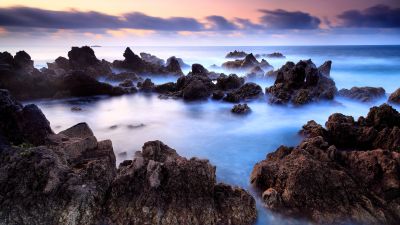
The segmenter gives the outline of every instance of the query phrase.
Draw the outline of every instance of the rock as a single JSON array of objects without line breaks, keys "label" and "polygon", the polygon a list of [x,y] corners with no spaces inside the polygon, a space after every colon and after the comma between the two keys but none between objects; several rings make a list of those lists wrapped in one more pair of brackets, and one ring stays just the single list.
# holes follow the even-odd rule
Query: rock
[{"label": "rock", "polygon": [[389,96],[389,102],[394,103],[400,104],[400,88],[398,89]]},{"label": "rock", "polygon": [[142,52],[141,54],[140,52],[140,57],[145,61],[149,63],[154,64],[160,66],[161,66],[165,65],[165,61],[164,60],[157,57],[148,53],[146,53]]},{"label": "rock", "polygon": [[176,84],[173,82],[168,82],[163,84],[157,85],[154,87],[154,91],[161,94],[166,94],[176,92],[177,90]]},{"label": "rock", "polygon": [[[111,69],[108,63],[104,61],[100,61],[95,55],[93,49],[88,46],[81,47],[72,47],[68,53],[69,61],[69,65],[72,70],[82,70],[86,73],[94,77],[103,76],[111,74]],[[64,64],[67,62],[62,62],[63,67],[65,68]],[[59,66],[59,61],[55,63]]]},{"label": "rock", "polygon": [[138,84],[139,90],[145,92],[149,92],[153,91],[153,90],[155,86],[153,82],[150,80],[152,79],[146,78],[144,82],[139,82]]},{"label": "rock", "polygon": [[247,56],[248,54],[243,51],[239,51],[235,50],[233,52],[229,52],[225,57],[226,58],[243,58]]},{"label": "rock", "polygon": [[253,54],[249,54],[242,60],[229,61],[222,64],[222,67],[226,69],[235,70],[246,70],[259,66],[262,68],[266,68],[271,67],[269,63],[265,60],[264,59],[260,62],[255,58]]},{"label": "rock", "polygon": [[213,92],[212,95],[212,99],[216,100],[220,100],[223,99],[224,95],[225,97],[225,93],[223,91],[217,90]]},{"label": "rock", "polygon": [[260,66],[255,66],[257,67],[252,68],[250,72],[246,74],[246,78],[251,79],[261,79],[265,77],[264,75],[265,73]]},{"label": "rock", "polygon": [[236,89],[240,87],[244,84],[244,78],[241,78],[239,77],[235,74],[231,74],[228,76],[224,75],[220,75],[217,80],[216,87],[217,89],[225,91],[228,90]]},{"label": "rock", "polygon": [[251,175],[251,184],[262,193],[262,199],[265,207],[288,216],[302,217],[319,224],[396,224],[400,217],[400,191],[400,177],[398,171],[400,167],[400,154],[396,148],[400,144],[399,113],[386,104],[379,107],[373,107],[366,118],[361,117],[356,123],[352,117],[336,114],[331,115],[326,124],[326,129],[312,121],[303,127],[302,133],[307,137],[295,148],[281,146],[275,152],[268,154],[267,158],[255,165]]},{"label": "rock", "polygon": [[200,64],[193,64],[192,67],[192,74],[195,75],[205,75],[209,73],[209,71]]},{"label": "rock", "polygon": [[143,79],[134,72],[120,72],[122,73],[115,74],[111,74],[105,77],[106,80],[109,81],[116,81],[120,82],[124,81],[128,79],[134,81],[140,81]]},{"label": "rock", "polygon": [[175,57],[171,57],[172,58],[169,58],[167,66],[166,64],[166,69],[169,73],[181,76],[182,75],[183,75],[179,61]]},{"label": "rock", "polygon": [[35,105],[31,104],[23,106],[14,99],[7,90],[0,89],[0,135],[11,144],[17,145],[26,144],[40,145],[45,143],[47,140],[47,136],[53,133],[50,127],[50,123],[49,122],[39,108]]},{"label": "rock", "polygon": [[247,104],[237,104],[236,106],[235,104],[231,110],[232,113],[239,114],[246,114],[250,112],[251,111],[250,106],[249,108]]},{"label": "rock", "polygon": [[34,67],[34,63],[29,54],[28,54],[24,51],[18,51],[14,57],[14,67],[28,73],[33,71]]},{"label": "rock", "polygon": [[238,102],[246,100],[250,100],[253,99],[258,98],[263,95],[262,90],[262,88],[258,85],[254,83],[250,82],[249,82],[240,87],[240,88],[230,92],[224,97],[224,101],[233,102]]},{"label": "rock", "polygon": [[266,57],[271,58],[286,58],[282,53],[278,52],[274,52],[274,53],[267,54]]},{"label": "rock", "polygon": [[377,88],[373,87],[353,87],[350,89],[343,89],[339,90],[338,94],[341,96],[349,98],[363,102],[370,102],[376,100],[385,96],[385,91],[382,87]]},{"label": "rock", "polygon": [[180,66],[180,68],[188,68],[191,66],[185,63],[184,62],[181,58],[178,58],[174,56],[173,56],[169,58],[168,57],[166,64],[167,65],[169,65],[171,61],[171,60],[175,59],[174,60],[176,59],[178,62]]},{"label": "rock", "polygon": [[[159,141],[152,141],[144,144],[141,152],[137,152],[134,159],[122,163],[118,170],[118,174],[112,185],[109,199],[107,203],[107,215],[114,224],[146,224],[150,223],[169,224],[250,224],[254,221],[256,215],[254,199],[245,191],[239,188],[233,188],[224,184],[216,184],[215,167],[210,165],[208,161],[194,158],[189,160],[178,155],[175,151]],[[184,205],[191,207],[182,207]]]},{"label": "rock", "polygon": [[330,76],[331,66],[332,65],[332,61],[329,60],[325,62],[318,68],[318,70],[322,75],[329,77]]},{"label": "rock", "polygon": [[323,100],[332,100],[334,97],[337,91],[334,81],[329,77],[325,75],[327,71],[323,74],[319,71],[311,60],[304,61],[304,60],[295,64],[292,62],[288,62],[277,71],[276,79],[274,85],[266,89],[266,92],[269,96],[270,103],[283,104],[290,102],[297,105],[305,104],[311,102]]},{"label": "rock", "polygon": [[72,108],[71,106],[71,111],[76,111],[74,112],[81,111],[82,111],[82,108],[77,106],[73,106]]},{"label": "rock", "polygon": [[[176,92],[176,95],[180,95],[183,99],[188,100],[200,100],[208,98],[212,93],[213,89],[214,91],[215,86],[212,82],[212,80],[206,76],[200,74],[196,75],[189,74],[189,75],[181,77],[177,80],[177,90],[179,90],[180,94]],[[195,72],[197,72],[196,69]]]}]

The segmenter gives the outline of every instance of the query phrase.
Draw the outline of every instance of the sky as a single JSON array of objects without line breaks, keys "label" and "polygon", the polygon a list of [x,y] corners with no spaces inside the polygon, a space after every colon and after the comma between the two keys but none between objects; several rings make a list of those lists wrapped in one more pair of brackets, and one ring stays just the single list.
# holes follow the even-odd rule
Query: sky
[{"label": "sky", "polygon": [[0,46],[19,45],[69,45],[150,45],[237,45],[241,46],[256,45],[337,45],[378,44],[400,44],[400,0],[263,0],[203,0],[199,1],[189,0],[71,0],[65,1],[43,0],[0,0]]}]

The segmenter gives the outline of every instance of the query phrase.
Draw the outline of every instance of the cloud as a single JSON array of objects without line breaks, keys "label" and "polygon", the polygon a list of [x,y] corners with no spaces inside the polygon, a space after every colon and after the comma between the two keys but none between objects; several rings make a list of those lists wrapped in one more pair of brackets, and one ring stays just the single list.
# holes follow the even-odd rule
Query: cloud
[{"label": "cloud", "polygon": [[371,7],[361,11],[359,10],[352,10],[346,11],[341,14],[337,16],[342,22],[340,26],[343,27],[359,27],[382,28],[400,28],[400,8],[391,8],[385,5],[377,5],[372,7]]},{"label": "cloud", "polygon": [[262,23],[268,28],[277,29],[318,29],[321,22],[319,18],[313,16],[308,13],[297,11],[293,12],[287,11],[280,9],[275,10],[258,10],[265,14],[261,18]]},{"label": "cloud", "polygon": [[223,31],[228,30],[235,30],[239,29],[238,26],[233,23],[229,21],[225,18],[221,16],[213,15],[211,16],[206,17],[206,20],[210,23],[211,27],[210,29],[213,30],[219,30]]},{"label": "cloud", "polygon": [[121,29],[125,28],[130,29],[156,30],[169,31],[196,31],[204,29],[204,25],[196,20],[192,18],[177,17],[167,18],[154,17],[136,12],[125,14],[120,17],[118,16],[114,16],[92,11],[87,12],[75,11],[54,11],[35,8],[23,7],[13,7],[9,8],[0,8],[0,26],[5,27],[47,28],[48,29]]},{"label": "cloud", "polygon": [[239,18],[235,18],[234,21],[240,25],[241,29],[252,30],[262,30],[266,29],[265,26],[251,22],[249,19]]}]

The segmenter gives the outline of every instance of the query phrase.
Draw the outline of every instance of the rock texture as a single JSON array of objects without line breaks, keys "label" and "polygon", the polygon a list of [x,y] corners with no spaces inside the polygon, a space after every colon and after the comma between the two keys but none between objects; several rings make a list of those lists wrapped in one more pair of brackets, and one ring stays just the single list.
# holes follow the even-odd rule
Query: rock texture
[{"label": "rock texture", "polygon": [[236,106],[235,104],[231,110],[232,113],[239,114],[246,114],[250,112],[251,111],[250,107],[246,104],[237,104]]},{"label": "rock texture", "polygon": [[356,123],[352,118],[337,114],[332,115],[326,124],[326,129],[312,121],[303,127],[302,133],[307,137],[295,148],[281,146],[275,152],[268,154],[266,159],[256,164],[251,175],[251,183],[259,190],[265,207],[288,216],[305,218],[320,224],[398,224],[400,217],[400,155],[398,147],[400,142],[399,127],[399,113],[388,105],[372,108],[366,118],[361,117]]},{"label": "rock texture", "polygon": [[222,67],[226,69],[233,70],[246,70],[259,66],[262,68],[272,68],[272,67],[267,61],[263,60],[260,63],[254,56],[254,55],[250,53],[245,58],[241,60],[229,61],[222,64]]},{"label": "rock texture", "polygon": [[[208,224],[217,225],[222,224],[243,225],[252,224],[256,217],[255,200],[243,189],[216,182],[215,169],[208,161],[195,158],[187,159],[178,155],[175,151],[159,141],[146,142],[141,152],[137,152],[133,160],[123,161],[117,171],[111,140],[97,141],[87,124],[81,123],[57,134],[52,132],[46,119],[37,107],[29,106],[22,107],[6,91],[0,91],[0,113],[7,116],[0,119],[0,224],[110,224],[161,224],[165,225],[182,224]],[[10,145],[16,135],[25,142],[17,146]],[[25,143],[32,140],[30,135],[35,135],[35,139],[45,141]],[[35,130],[27,130],[27,127],[19,127],[20,124],[25,124]],[[16,123],[9,120],[18,119]]]},{"label": "rock texture", "polygon": [[297,105],[301,105],[320,100],[332,100],[336,94],[337,90],[335,83],[329,76],[328,66],[331,64],[328,60],[322,67],[318,68],[315,65],[311,60],[303,60],[295,64],[292,62],[288,62],[277,71],[276,79],[274,85],[266,89],[266,92],[269,96],[270,103],[281,104],[291,103]]},{"label": "rock texture", "polygon": [[226,56],[226,58],[243,58],[247,56],[249,54],[245,53],[247,52],[241,51],[234,50],[233,52],[229,52]]},{"label": "rock texture", "polygon": [[400,88],[398,89],[389,96],[389,102],[396,103],[396,104],[400,104]]},{"label": "rock texture", "polygon": [[263,95],[262,88],[258,85],[254,83],[250,82],[248,82],[239,88],[230,92],[229,91],[225,97],[224,96],[224,101],[230,102],[234,102],[234,103],[247,100],[256,99],[262,96]]},{"label": "rock texture", "polygon": [[353,87],[350,89],[343,89],[339,90],[338,94],[341,96],[349,98],[363,102],[369,102],[374,101],[385,96],[385,91],[383,88],[379,87]]}]

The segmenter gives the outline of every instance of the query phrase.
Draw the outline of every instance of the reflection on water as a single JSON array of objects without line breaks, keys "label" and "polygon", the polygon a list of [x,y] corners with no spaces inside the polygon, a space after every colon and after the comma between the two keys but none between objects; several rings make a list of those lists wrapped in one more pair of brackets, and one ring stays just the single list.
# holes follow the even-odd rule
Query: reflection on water
[{"label": "reflection on water", "polygon": [[[112,139],[118,163],[123,160],[132,158],[134,151],[140,150],[144,142],[152,140],[160,140],[178,151],[181,156],[207,158],[217,167],[217,177],[219,181],[237,185],[249,189],[249,176],[255,163],[265,158],[267,153],[274,151],[280,145],[296,145],[302,139],[297,133],[305,123],[312,119],[323,125],[331,113],[339,112],[356,117],[367,114],[371,106],[383,103],[387,98],[380,99],[378,102],[363,104],[340,98],[333,102],[322,102],[301,107],[274,106],[267,104],[265,99],[248,103],[253,112],[245,116],[238,116],[229,112],[233,104],[211,101],[185,103],[181,100],[162,100],[152,94],[138,94],[134,95],[109,98],[103,97],[36,102],[50,121],[53,129],[58,132],[80,122],[87,122],[93,130],[98,139]],[[331,74],[339,89],[355,86],[383,86],[389,94],[399,86],[400,46],[342,46],[316,47],[151,47],[132,47],[135,52],[149,52],[165,59],[172,55],[183,58],[188,64],[200,63],[206,66],[214,64],[219,65],[226,61],[224,57],[227,52],[237,49],[255,53],[267,53],[278,51],[286,55],[288,59],[273,59],[267,60],[277,69],[288,60],[295,61],[311,58],[318,66],[328,59],[333,60],[333,66]],[[52,61],[58,56],[67,54],[68,48],[47,49],[23,48],[32,55],[37,67],[44,66],[46,61]],[[257,224],[293,224],[299,221],[282,220],[259,206],[259,215]],[[95,49],[97,56],[109,60],[120,59],[125,47],[103,47]],[[157,84],[175,80],[175,77],[160,77],[151,79]],[[263,87],[271,85],[273,80],[258,82]],[[71,111],[72,106],[79,106],[83,111]]]},{"label": "reflection on water", "polygon": [[[58,132],[82,121],[87,122],[93,130],[98,139],[112,139],[118,163],[126,159],[131,159],[135,151],[140,150],[144,142],[151,140],[160,140],[177,150],[179,154],[188,157],[197,157],[210,159],[211,163],[217,166],[217,177],[219,181],[237,185],[249,189],[249,176],[255,163],[265,158],[267,153],[273,151],[281,144],[294,146],[301,140],[298,132],[302,125],[312,119],[323,124],[331,113],[338,112],[357,117],[366,114],[372,105],[358,103],[338,98],[339,103],[321,103],[300,107],[272,106],[266,103],[265,99],[248,103],[253,112],[245,116],[234,115],[230,111],[232,104],[212,101],[186,103],[180,100],[163,100],[152,94],[138,94],[111,98],[94,98],[36,102],[49,120],[54,130]],[[263,210],[260,210],[259,224],[274,224],[277,219]],[[71,111],[72,106],[79,106],[83,111]],[[378,104],[385,101],[382,99]]]}]

